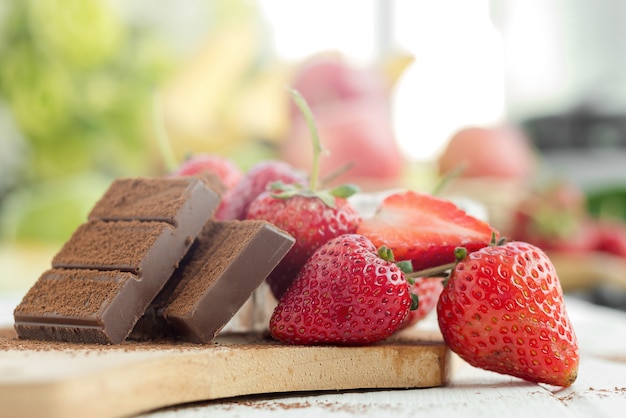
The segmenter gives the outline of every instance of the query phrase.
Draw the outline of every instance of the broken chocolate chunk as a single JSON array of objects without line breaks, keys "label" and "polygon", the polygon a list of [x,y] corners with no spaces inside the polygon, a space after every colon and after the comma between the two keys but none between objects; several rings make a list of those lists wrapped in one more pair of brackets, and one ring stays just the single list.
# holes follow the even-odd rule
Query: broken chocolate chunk
[{"label": "broken chocolate chunk", "polygon": [[87,222],[80,226],[52,260],[52,269],[45,272],[31,288],[14,311],[15,329],[21,338],[114,344],[122,342],[128,335],[139,318],[173,273],[208,219],[212,216],[219,202],[219,195],[199,178],[145,178],[116,180],[94,207]]},{"label": "broken chocolate chunk", "polygon": [[291,248],[295,242],[292,236],[265,221],[216,221],[210,220],[206,225],[180,266],[167,285],[150,306],[133,331],[131,338],[138,339],[151,339],[161,337],[179,337],[197,343],[209,343],[237,312]]}]

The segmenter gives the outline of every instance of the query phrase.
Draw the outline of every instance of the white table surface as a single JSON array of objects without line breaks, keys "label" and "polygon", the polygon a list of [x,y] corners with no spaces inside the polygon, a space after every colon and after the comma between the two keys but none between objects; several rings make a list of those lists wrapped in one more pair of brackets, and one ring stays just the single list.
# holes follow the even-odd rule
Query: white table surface
[{"label": "white table surface", "polygon": [[[566,298],[567,308],[579,340],[581,355],[579,377],[571,387],[565,389],[531,383],[519,379],[474,368],[461,361],[455,370],[448,385],[443,387],[407,390],[392,390],[266,395],[222,400],[175,407],[142,415],[141,418],[250,417],[374,417],[378,418],[383,414],[396,417],[447,417],[454,416],[489,417],[503,415],[508,418],[521,417],[622,417],[626,408],[626,313],[598,306],[573,298]],[[0,326],[12,325],[12,310],[22,296],[17,292],[0,292]],[[432,314],[427,320],[419,325],[428,328],[436,327],[436,323]]]}]

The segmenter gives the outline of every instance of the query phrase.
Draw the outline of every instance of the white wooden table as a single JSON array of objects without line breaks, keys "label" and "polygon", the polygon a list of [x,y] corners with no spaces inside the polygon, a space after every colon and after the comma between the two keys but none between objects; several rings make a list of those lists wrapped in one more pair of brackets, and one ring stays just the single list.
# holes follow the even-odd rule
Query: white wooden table
[{"label": "white wooden table", "polygon": [[[624,417],[626,408],[626,313],[593,305],[573,298],[567,298],[567,307],[579,339],[581,351],[581,361],[578,380],[570,387],[565,389],[530,383],[519,379],[477,369],[460,361],[447,386],[427,389],[366,391],[272,395],[230,399],[176,407],[143,415],[142,418],[186,418],[215,416],[224,417],[321,417],[379,417],[383,414],[398,417],[447,417],[454,416],[489,417],[503,415],[508,418],[519,417]],[[19,300],[18,293],[0,293],[0,326],[12,323],[12,309]],[[433,316],[419,326],[430,328],[437,326]]]}]

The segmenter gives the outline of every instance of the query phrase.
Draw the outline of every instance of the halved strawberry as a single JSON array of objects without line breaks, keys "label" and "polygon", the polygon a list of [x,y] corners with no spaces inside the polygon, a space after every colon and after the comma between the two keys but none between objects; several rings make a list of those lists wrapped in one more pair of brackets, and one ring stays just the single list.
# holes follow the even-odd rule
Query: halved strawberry
[{"label": "halved strawberry", "polygon": [[494,229],[487,223],[468,214],[450,201],[414,191],[395,192],[384,199],[374,215],[361,221],[356,233],[367,236],[377,248],[384,245],[392,250],[397,260],[411,260],[415,272],[455,261],[454,249],[461,246],[472,252],[490,244]]}]

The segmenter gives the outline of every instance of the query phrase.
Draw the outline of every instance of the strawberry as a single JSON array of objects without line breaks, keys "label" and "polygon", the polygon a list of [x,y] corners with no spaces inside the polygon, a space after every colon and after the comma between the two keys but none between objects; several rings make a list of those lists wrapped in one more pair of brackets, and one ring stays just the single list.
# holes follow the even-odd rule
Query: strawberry
[{"label": "strawberry", "polygon": [[405,275],[389,257],[381,258],[375,246],[366,237],[355,234],[345,234],[331,240],[320,247],[309,259],[276,307],[270,319],[270,331],[273,337],[285,343],[294,344],[316,344],[361,345],[374,343],[383,340],[398,330],[411,308],[412,302]]},{"label": "strawberry", "polygon": [[286,185],[282,183],[275,183],[270,186],[270,190],[259,195],[249,206],[246,219],[266,220],[292,235],[295,239],[294,245],[266,280],[275,298],[280,299],[308,258],[322,245],[333,238],[346,233],[354,233],[361,219],[359,214],[347,199],[358,190],[352,185],[339,186],[331,190],[317,190],[317,175],[319,167],[319,156],[323,150],[308,106],[298,92],[292,91],[293,97],[309,122],[314,148],[313,169],[308,187],[298,184]]},{"label": "strawberry", "polygon": [[596,226],[598,241],[596,250],[620,257],[626,258],[626,224],[621,220],[615,219],[597,220]]},{"label": "strawberry", "polygon": [[440,295],[443,289],[443,285],[444,277],[419,277],[413,279],[409,287],[410,294],[416,295],[419,302],[417,309],[411,310],[400,329],[404,329],[414,325],[423,319],[435,309]]},{"label": "strawberry", "polygon": [[571,385],[576,380],[579,361],[577,340],[565,308],[561,287],[555,268],[544,252],[535,246],[524,242],[515,241],[502,245],[491,245],[469,254],[462,248],[456,250],[458,262],[452,271],[437,305],[438,325],[449,348],[473,366],[518,377],[529,381],[540,382],[563,387]]},{"label": "strawberry", "polygon": [[247,219],[266,220],[295,237],[295,244],[266,279],[274,297],[280,299],[308,258],[323,244],[333,238],[342,234],[355,232],[360,218],[357,212],[345,198],[333,197],[334,203],[330,206],[319,198],[297,195],[284,199],[276,196],[270,192],[263,192],[249,207]]},{"label": "strawberry", "polygon": [[226,210],[231,205],[231,201],[234,197],[234,189],[243,177],[242,171],[233,161],[228,158],[213,154],[198,154],[191,157],[181,164],[172,174],[174,176],[191,176],[212,175],[217,177],[221,182],[224,188],[221,194],[221,200],[214,217],[219,220],[228,220]]},{"label": "strawberry", "polygon": [[598,244],[599,235],[594,221],[587,212],[585,196],[581,189],[572,183],[561,181],[555,181],[534,190],[522,199],[514,209],[512,225],[509,232],[510,237],[515,240],[527,242],[539,247],[546,251],[581,252],[593,251]]},{"label": "strawberry", "polygon": [[239,182],[243,175],[240,168],[231,160],[225,157],[213,154],[197,154],[189,158],[180,165],[172,174],[176,176],[193,176],[200,175],[205,172],[212,173],[218,177],[226,189],[233,189]]},{"label": "strawberry", "polygon": [[234,188],[231,198],[224,210],[224,216],[229,219],[237,219],[241,220],[246,218],[249,205],[254,199],[267,189],[270,184],[280,181],[285,184],[306,184],[308,180],[304,174],[285,162],[277,160],[268,160],[259,162],[250,168]]},{"label": "strawberry", "polygon": [[362,220],[356,232],[369,238],[378,247],[385,245],[392,250],[397,260],[411,260],[415,271],[454,262],[454,248],[462,246],[471,252],[488,245],[490,241],[493,230],[488,224],[468,214],[450,201],[429,195],[411,191],[395,192],[384,199],[373,216]]}]

